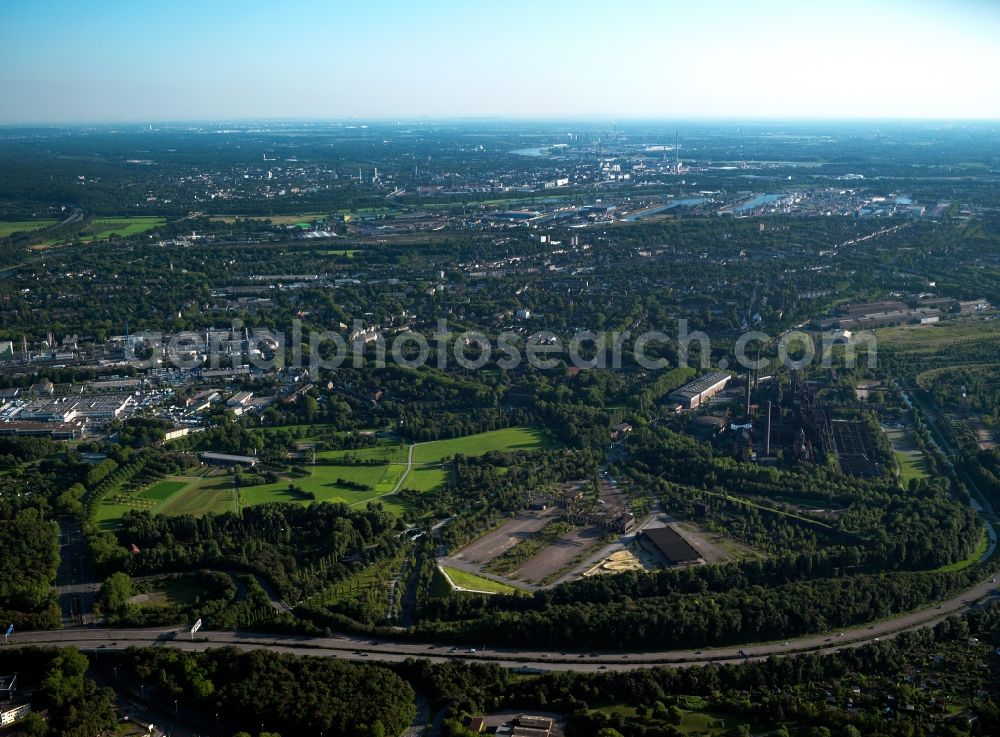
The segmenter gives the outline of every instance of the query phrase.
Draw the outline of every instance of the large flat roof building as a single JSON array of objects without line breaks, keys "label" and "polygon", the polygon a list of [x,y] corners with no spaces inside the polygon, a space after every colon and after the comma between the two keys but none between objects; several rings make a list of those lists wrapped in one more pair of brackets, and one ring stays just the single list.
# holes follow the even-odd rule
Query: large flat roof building
[{"label": "large flat roof building", "polygon": [[670,565],[695,563],[701,560],[701,555],[682,537],[673,529],[669,527],[660,527],[643,530],[642,536],[652,544],[667,560]]},{"label": "large flat roof building", "polygon": [[252,456],[236,455],[212,452],[201,452],[200,457],[203,462],[226,466],[242,465],[251,466],[255,466],[258,461],[257,456]]},{"label": "large flat roof building", "polygon": [[81,429],[78,425],[66,423],[54,422],[13,421],[9,422],[0,422],[0,435],[29,435],[50,436],[54,439],[73,439],[80,437]]},{"label": "large flat roof building", "polygon": [[700,406],[713,396],[725,388],[731,377],[727,372],[717,371],[702,376],[672,392],[668,395],[667,400],[680,404],[683,409],[694,409]]}]

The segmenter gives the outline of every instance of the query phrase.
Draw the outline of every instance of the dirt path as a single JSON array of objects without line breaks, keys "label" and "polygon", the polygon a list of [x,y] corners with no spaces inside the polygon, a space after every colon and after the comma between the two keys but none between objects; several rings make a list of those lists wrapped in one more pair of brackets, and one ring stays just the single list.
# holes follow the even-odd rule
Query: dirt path
[{"label": "dirt path", "polygon": [[405,471],[401,476],[396,485],[391,493],[397,493],[412,469],[413,463],[413,454],[414,448],[418,444],[414,443],[409,445],[408,450],[408,457]]}]

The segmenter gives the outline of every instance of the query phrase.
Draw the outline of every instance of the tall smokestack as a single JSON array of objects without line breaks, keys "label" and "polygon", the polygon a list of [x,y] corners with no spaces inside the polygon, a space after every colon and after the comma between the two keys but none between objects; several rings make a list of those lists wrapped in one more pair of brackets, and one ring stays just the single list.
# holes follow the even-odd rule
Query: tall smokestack
[{"label": "tall smokestack", "polygon": [[770,456],[771,426],[771,414],[772,402],[768,400],[767,411],[766,436],[765,437],[765,456]]},{"label": "tall smokestack", "polygon": [[750,417],[751,391],[752,371],[748,367],[747,373],[746,392],[746,406],[745,411],[748,418]]}]

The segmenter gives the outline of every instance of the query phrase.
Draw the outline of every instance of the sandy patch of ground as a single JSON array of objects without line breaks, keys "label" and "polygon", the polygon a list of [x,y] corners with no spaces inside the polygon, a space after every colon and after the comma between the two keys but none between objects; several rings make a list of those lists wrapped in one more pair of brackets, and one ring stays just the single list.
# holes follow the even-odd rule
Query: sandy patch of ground
[{"label": "sandy patch of ground", "polygon": [[629,549],[622,549],[614,552],[598,564],[583,574],[586,578],[597,575],[611,575],[624,572],[633,571],[645,571],[646,569],[638,557]]}]

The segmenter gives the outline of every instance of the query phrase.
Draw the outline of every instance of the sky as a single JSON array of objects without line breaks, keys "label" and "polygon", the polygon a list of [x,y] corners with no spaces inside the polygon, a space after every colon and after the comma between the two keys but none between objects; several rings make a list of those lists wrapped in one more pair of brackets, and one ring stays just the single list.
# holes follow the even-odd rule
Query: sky
[{"label": "sky", "polygon": [[307,119],[521,118],[530,119],[795,119],[1000,119],[1000,0],[700,0],[694,3],[671,0],[363,0],[0,0],[0,123],[135,122]]}]

